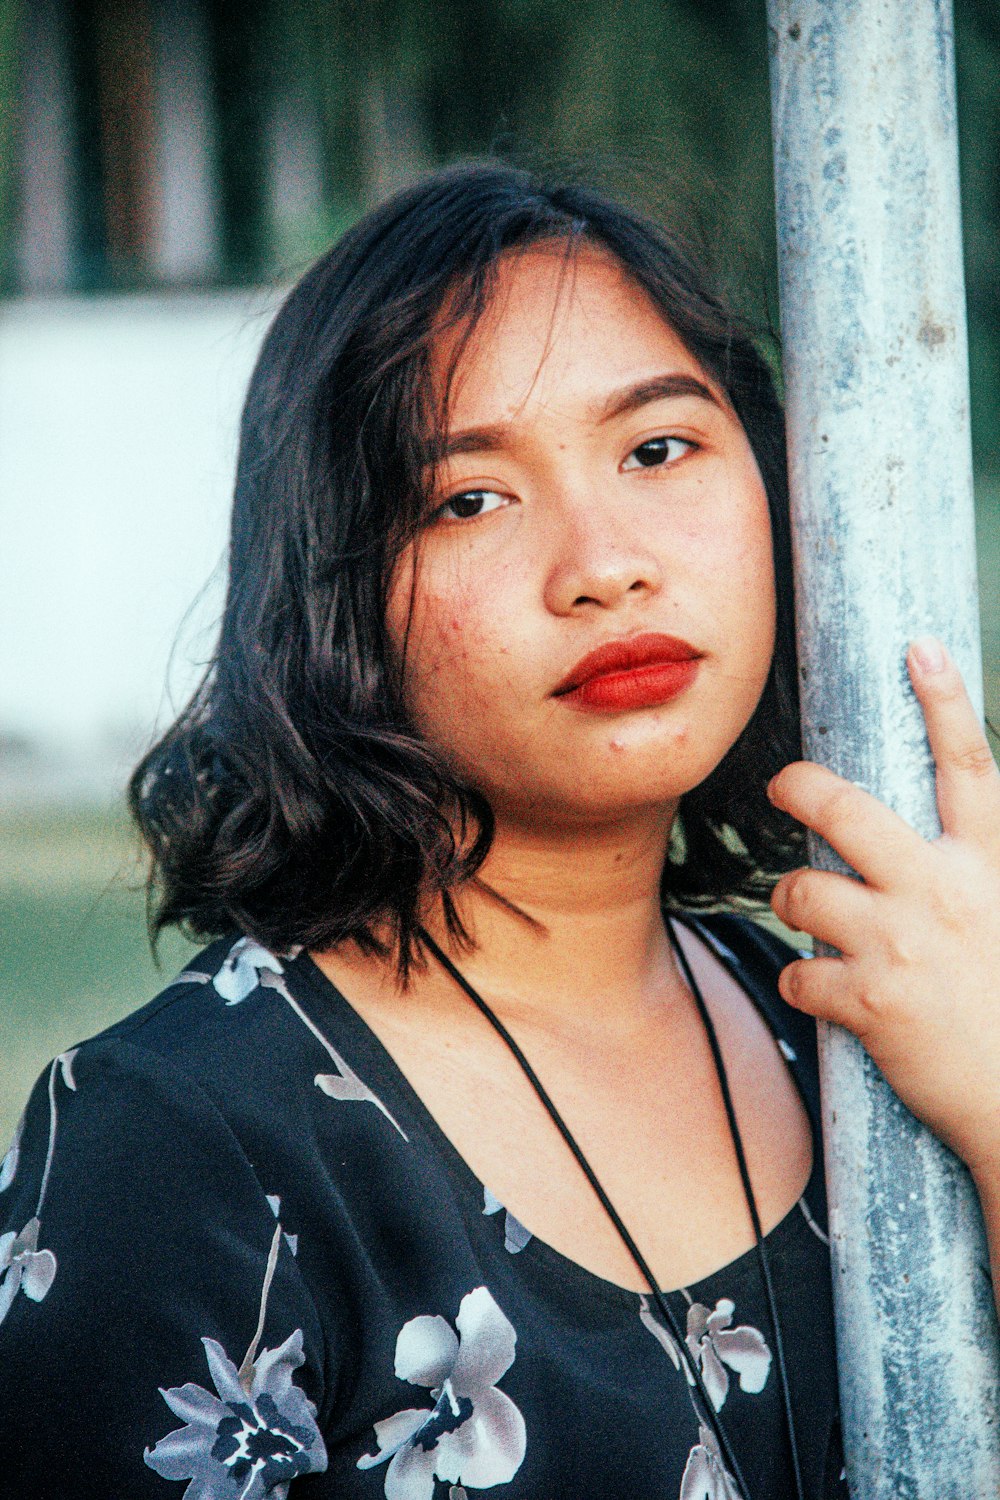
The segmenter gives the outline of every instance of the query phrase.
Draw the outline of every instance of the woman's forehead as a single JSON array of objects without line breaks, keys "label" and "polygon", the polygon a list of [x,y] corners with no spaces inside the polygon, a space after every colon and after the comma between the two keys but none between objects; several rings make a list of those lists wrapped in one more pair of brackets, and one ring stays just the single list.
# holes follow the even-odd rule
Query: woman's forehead
[{"label": "woman's forehead", "polygon": [[598,412],[618,390],[670,374],[700,380],[724,404],[725,397],[680,338],[656,303],[609,251],[580,240],[548,242],[504,253],[497,263],[485,303],[477,313],[448,317],[430,347],[430,370],[437,409],[446,429],[510,421],[537,411]]}]

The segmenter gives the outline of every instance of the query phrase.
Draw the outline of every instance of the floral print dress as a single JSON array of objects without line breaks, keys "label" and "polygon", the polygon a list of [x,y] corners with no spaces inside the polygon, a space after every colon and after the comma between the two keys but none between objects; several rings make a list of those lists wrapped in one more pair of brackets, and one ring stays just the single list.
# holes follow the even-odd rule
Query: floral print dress
[{"label": "floral print dress", "polygon": [[[530,1234],[469,1170],[376,1037],[305,953],[275,956],[244,937],[212,944],[151,1005],[51,1063],[35,1088],[0,1170],[0,1492],[26,1500],[286,1500],[470,1500],[485,1491],[505,1500],[734,1500],[738,1493],[681,1352],[655,1301],[591,1274]],[[774,981],[790,950],[744,918],[721,914],[683,920],[718,954],[767,1019],[814,1121],[814,1167],[804,1196],[768,1236],[807,1496],[843,1497],[819,1130],[815,1027],[778,998]],[[772,1334],[755,1251],[669,1296],[709,1399],[724,1425],[753,1500],[786,1500],[794,1491]]]}]

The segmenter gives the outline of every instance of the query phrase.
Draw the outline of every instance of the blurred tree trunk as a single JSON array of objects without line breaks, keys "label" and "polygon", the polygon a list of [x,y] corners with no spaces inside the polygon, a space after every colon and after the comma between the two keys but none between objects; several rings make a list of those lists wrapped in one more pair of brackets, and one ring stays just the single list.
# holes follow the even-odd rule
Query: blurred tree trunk
[{"label": "blurred tree trunk", "polygon": [[15,213],[15,145],[17,140],[18,102],[21,72],[23,14],[21,0],[0,0],[0,287],[8,287],[14,274],[12,231]]}]

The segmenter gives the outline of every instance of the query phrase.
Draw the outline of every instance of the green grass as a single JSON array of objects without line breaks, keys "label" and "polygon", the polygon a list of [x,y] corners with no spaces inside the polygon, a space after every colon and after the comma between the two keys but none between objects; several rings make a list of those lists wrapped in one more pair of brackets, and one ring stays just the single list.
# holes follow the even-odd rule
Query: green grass
[{"label": "green grass", "polygon": [[149,1000],[191,953],[191,946],[173,933],[162,941],[160,969],[155,968],[146,938],[141,866],[124,817],[113,813],[6,813],[0,820],[0,1151],[9,1137],[32,1082],[48,1059]]}]

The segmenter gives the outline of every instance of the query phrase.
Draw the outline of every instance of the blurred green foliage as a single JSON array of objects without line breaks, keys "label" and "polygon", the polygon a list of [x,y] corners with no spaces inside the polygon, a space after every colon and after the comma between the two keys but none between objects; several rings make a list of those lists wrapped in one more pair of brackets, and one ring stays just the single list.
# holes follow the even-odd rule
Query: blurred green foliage
[{"label": "blurred green foliage", "polygon": [[[463,155],[494,151],[573,164],[652,207],[679,199],[692,207],[721,245],[745,247],[743,270],[751,299],[763,288],[776,304],[765,0],[433,0],[193,0],[204,24],[210,72],[211,135],[222,257],[216,276],[241,282],[294,275],[367,206],[421,169]],[[1000,474],[1000,9],[995,0],[954,0],[971,342],[974,439],[979,471]],[[82,175],[77,190],[79,212],[88,223],[96,217],[90,195],[100,189],[99,39],[156,14],[154,0],[65,0],[78,84],[75,137]],[[17,186],[11,168],[16,131],[17,66],[31,32],[24,0],[0,0],[0,259],[10,266],[10,226],[17,209]],[[290,111],[308,133],[319,134],[319,185],[292,214],[274,207],[268,168],[279,113]],[[97,266],[92,236],[77,247],[79,286],[136,285],[136,267],[111,256]]]},{"label": "blurred green foliage", "polygon": [[[654,208],[666,198],[692,207],[721,245],[737,246],[751,301],[764,289],[775,307],[774,234],[765,0],[506,0],[365,0],[292,0],[282,7],[285,54],[299,68],[305,58],[323,122],[327,168],[327,209],[302,251],[315,251],[379,189],[395,183],[373,156],[387,144],[395,148],[399,173],[461,155],[495,150],[571,161]],[[1000,7],[994,0],[954,0],[972,374],[974,444],[979,472],[1000,474]],[[377,101],[382,122],[371,118]]]},{"label": "blurred green foliage", "polygon": [[155,995],[193,950],[178,934],[168,933],[162,942],[159,968],[153,961],[146,938],[141,866],[136,843],[119,808],[6,812],[0,823],[0,1156],[33,1080],[47,1059],[100,1029]]},{"label": "blurred green foliage", "polygon": [[14,177],[19,50],[21,11],[20,0],[0,0],[0,267],[5,263],[11,236],[11,222],[15,200]]},{"label": "blurred green foliage", "polygon": [[1000,475],[1000,170],[1000,7],[992,0],[956,0],[956,59],[959,107],[959,126],[966,269],[969,314],[973,441],[978,471]]}]

